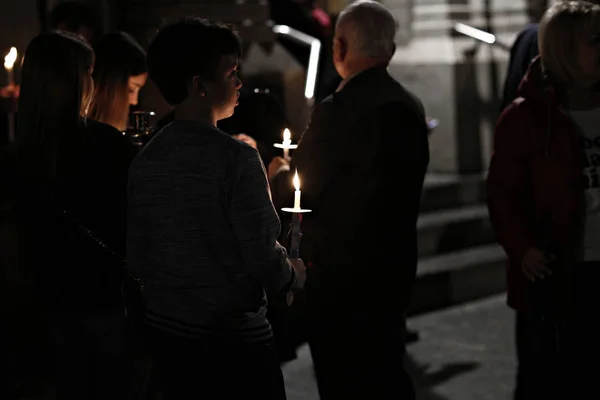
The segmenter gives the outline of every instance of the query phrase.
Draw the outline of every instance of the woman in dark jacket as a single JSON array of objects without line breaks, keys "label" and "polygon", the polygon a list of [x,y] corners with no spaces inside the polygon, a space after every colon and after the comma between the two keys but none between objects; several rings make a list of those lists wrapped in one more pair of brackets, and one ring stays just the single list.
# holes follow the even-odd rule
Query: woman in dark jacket
[{"label": "woman in dark jacket", "polygon": [[94,55],[92,49],[80,39],[67,33],[52,32],[41,34],[32,40],[26,51],[22,69],[22,83],[19,101],[18,164],[20,179],[20,200],[18,204],[22,230],[20,240],[23,267],[31,268],[36,278],[36,297],[47,318],[56,357],[55,369],[58,399],[119,399],[128,396],[130,362],[125,349],[125,320],[121,296],[122,262],[120,254],[124,254],[125,240],[126,188],[128,166],[135,153],[135,148],[114,129],[85,119],[93,92],[92,74]]},{"label": "woman in dark jacket", "polygon": [[540,58],[533,62],[521,86],[520,95],[501,115],[496,129],[495,146],[488,177],[488,205],[494,230],[509,259],[508,272],[508,304],[529,321],[528,361],[519,365],[519,374],[527,374],[528,387],[521,387],[515,398],[554,398],[561,389],[563,398],[580,398],[573,394],[593,390],[600,370],[597,360],[600,355],[600,318],[598,313],[600,299],[596,294],[600,277],[600,182],[598,178],[600,163],[600,93],[597,89],[600,78],[600,7],[586,2],[561,2],[549,9],[542,20],[539,35]]}]

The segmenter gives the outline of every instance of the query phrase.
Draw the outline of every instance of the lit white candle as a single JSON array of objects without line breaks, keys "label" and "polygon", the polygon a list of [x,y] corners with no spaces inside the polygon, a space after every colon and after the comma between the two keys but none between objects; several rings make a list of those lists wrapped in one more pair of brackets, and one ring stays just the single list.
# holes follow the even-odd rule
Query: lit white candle
[{"label": "lit white candle", "polygon": [[4,66],[7,72],[8,80],[8,85],[14,85],[14,79],[13,70],[14,64],[17,58],[17,50],[15,47],[11,47],[9,53],[5,56],[4,61]]},{"label": "lit white candle", "polygon": [[278,148],[283,149],[283,155],[284,159],[289,160],[290,159],[289,152],[290,149],[295,149],[299,146],[295,144],[292,144],[291,138],[291,134],[288,128],[285,128],[283,134],[283,139],[281,143],[273,143],[274,147]]},{"label": "lit white candle", "polygon": [[[11,47],[10,51],[7,54],[4,59],[4,66],[7,72],[8,82],[8,86],[13,86],[14,88],[15,83],[14,79],[13,70],[14,64],[17,58],[17,50],[15,47]],[[15,124],[14,115],[11,111],[7,117],[8,123],[8,138],[10,143],[13,143],[15,140]]]},{"label": "lit white candle", "polygon": [[289,150],[291,143],[291,134],[288,128],[286,128],[283,133],[283,140],[282,144],[283,148],[283,158],[287,160],[288,158],[289,160]]},{"label": "lit white candle", "polygon": [[293,180],[293,184],[296,190],[295,189],[294,204],[294,209],[299,210],[300,208],[301,191],[300,190],[300,183],[297,170],[296,171]]}]

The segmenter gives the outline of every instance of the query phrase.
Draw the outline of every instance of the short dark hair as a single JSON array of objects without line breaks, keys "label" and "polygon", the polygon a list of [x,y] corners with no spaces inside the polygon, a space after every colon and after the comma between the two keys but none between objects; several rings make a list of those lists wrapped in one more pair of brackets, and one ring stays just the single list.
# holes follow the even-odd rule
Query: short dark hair
[{"label": "short dark hair", "polygon": [[86,28],[93,32],[97,30],[98,23],[93,11],[90,7],[82,3],[75,1],[66,1],[58,4],[50,11],[50,29],[55,30],[62,27],[69,32],[78,33],[82,28]]},{"label": "short dark hair", "polygon": [[234,29],[230,26],[217,23],[202,18],[186,18],[161,28],[147,49],[147,59],[149,75],[156,85],[164,98],[170,105],[176,105],[182,102],[187,96],[187,86],[194,75],[209,80],[214,79],[217,68],[222,56],[229,55],[241,56],[241,41]]}]

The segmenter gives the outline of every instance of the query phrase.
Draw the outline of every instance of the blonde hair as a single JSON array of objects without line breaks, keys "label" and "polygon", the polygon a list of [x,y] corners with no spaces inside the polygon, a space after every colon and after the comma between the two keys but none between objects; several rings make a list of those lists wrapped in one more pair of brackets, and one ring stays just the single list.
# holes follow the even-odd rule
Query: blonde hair
[{"label": "blonde hair", "polygon": [[577,82],[581,73],[581,67],[579,63],[579,45],[593,36],[600,33],[600,6],[583,1],[559,1],[547,10],[541,20],[539,25],[538,42],[539,51],[543,66],[548,73],[558,84],[571,84]]}]

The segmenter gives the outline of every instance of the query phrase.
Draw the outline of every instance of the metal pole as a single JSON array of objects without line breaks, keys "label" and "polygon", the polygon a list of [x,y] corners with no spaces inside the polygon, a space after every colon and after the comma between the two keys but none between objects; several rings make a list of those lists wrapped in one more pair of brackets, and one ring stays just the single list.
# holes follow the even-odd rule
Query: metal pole
[{"label": "metal pole", "polygon": [[274,25],[273,28],[274,33],[292,40],[296,42],[310,47],[310,53],[306,76],[305,90],[304,94],[308,105],[311,106],[314,104],[314,97],[316,89],[318,70],[320,59],[321,41],[318,39],[285,25]]}]

